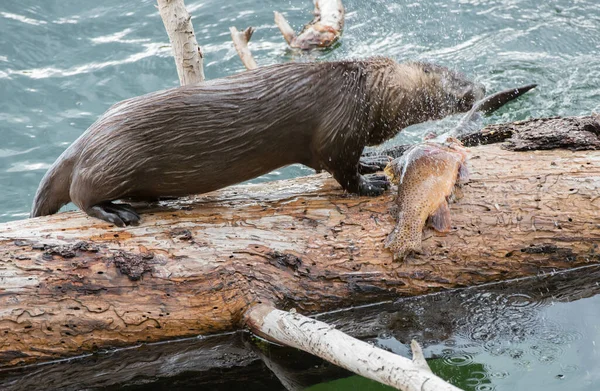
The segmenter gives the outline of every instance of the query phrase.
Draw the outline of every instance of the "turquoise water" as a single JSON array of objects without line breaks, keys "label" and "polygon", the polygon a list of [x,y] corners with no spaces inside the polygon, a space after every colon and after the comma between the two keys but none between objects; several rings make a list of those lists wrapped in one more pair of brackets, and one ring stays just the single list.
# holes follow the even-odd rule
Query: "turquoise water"
[{"label": "turquoise water", "polygon": [[[507,121],[536,116],[587,114],[594,109],[600,111],[600,8],[597,1],[536,1],[432,0],[413,2],[382,0],[365,1],[346,0],[347,15],[343,41],[335,50],[298,59],[286,52],[285,42],[273,23],[273,10],[284,12],[294,27],[298,28],[310,19],[311,1],[204,0],[187,2],[199,41],[206,55],[205,69],[207,78],[217,78],[244,70],[230,42],[228,27],[234,25],[241,29],[252,24],[257,30],[250,45],[259,65],[298,60],[329,60],[383,55],[401,60],[418,59],[436,62],[459,69],[481,82],[491,91],[531,82],[539,83],[538,90],[489,118],[489,122]],[[178,81],[165,31],[153,1],[129,1],[113,0],[93,1],[24,0],[0,2],[0,136],[3,142],[0,148],[0,221],[26,218],[34,193],[44,172],[66,147],[112,104],[123,99],[177,85]],[[265,176],[262,181],[305,174],[308,170],[295,166]],[[398,138],[406,140],[418,138],[423,126],[418,126]],[[451,120],[426,127],[447,126]]]},{"label": "turquoise water", "polygon": [[[187,1],[199,41],[205,54],[205,73],[210,80],[244,70],[229,40],[229,26],[257,28],[250,46],[259,65],[293,61],[346,59],[380,55],[392,57],[400,61],[417,59],[435,62],[461,70],[494,91],[531,82],[539,83],[537,89],[485,120],[489,123],[519,120],[534,116],[581,115],[600,110],[600,5],[597,1],[471,0],[430,0],[414,2],[383,0],[344,0],[347,11],[346,26],[341,44],[334,50],[316,53],[300,58],[288,52],[284,41],[272,20],[272,10],[282,11],[296,29],[309,20],[310,1],[205,0]],[[163,25],[152,0],[5,1],[0,2],[0,203],[0,222],[26,218],[34,193],[44,172],[68,145],[111,105],[120,100],[177,85],[178,81]],[[528,345],[531,357],[522,365],[509,354],[495,355],[492,350],[484,350],[476,359],[487,365],[494,365],[499,374],[491,386],[498,390],[563,389],[560,374],[579,380],[570,382],[569,389],[593,390],[599,388],[596,378],[598,360],[577,359],[576,367],[571,366],[572,361],[584,354],[595,357],[596,324],[600,324],[597,297],[573,303],[549,304],[543,319],[559,324],[573,321],[578,324],[577,349],[561,346],[548,363],[548,353],[538,353]],[[422,125],[408,129],[395,139],[394,143],[418,140],[424,129],[449,127],[457,118],[450,118],[439,123]],[[302,175],[311,171],[294,165],[262,177],[258,181]],[[510,343],[510,334],[501,334],[492,342],[501,345]],[[451,350],[468,343],[458,335],[453,337]],[[521,344],[533,344],[538,336],[526,334]],[[512,318],[501,318],[502,322],[510,322]],[[403,354],[398,344],[393,348]],[[476,389],[486,389],[487,383]]]}]

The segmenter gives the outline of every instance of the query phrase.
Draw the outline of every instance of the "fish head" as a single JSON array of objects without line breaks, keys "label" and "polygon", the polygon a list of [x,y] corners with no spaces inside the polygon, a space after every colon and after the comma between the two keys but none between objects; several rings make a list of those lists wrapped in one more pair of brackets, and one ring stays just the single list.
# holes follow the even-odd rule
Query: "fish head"
[{"label": "fish head", "polygon": [[463,74],[443,66],[424,62],[414,62],[412,65],[418,74],[417,87],[425,93],[425,109],[428,114],[428,120],[439,119],[449,115],[468,111],[473,107],[474,103],[485,97],[485,88],[482,84],[470,80]]}]

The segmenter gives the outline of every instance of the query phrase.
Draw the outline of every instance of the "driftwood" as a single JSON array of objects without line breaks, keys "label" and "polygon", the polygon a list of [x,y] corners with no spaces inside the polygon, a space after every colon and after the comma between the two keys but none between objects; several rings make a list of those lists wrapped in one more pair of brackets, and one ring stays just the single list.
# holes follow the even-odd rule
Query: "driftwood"
[{"label": "driftwood", "polygon": [[372,345],[355,339],[346,334],[323,322],[305,317],[299,314],[275,310],[268,306],[258,305],[251,308],[246,315],[246,323],[259,334],[263,335],[277,342],[306,351],[353,372],[400,390],[413,391],[460,391],[457,387],[452,386],[433,374],[426,361],[420,347],[415,340],[410,343],[414,359],[410,360],[381,349],[374,350]]},{"label": "driftwood", "polygon": [[[345,12],[341,0],[314,0],[315,8],[313,12],[314,16],[313,20],[306,25],[299,34],[296,34],[283,15],[275,10],[274,14],[274,21],[288,44],[293,49],[310,50],[318,48],[324,49],[334,45],[340,38],[344,24]],[[247,70],[253,69],[257,68],[257,64],[248,46],[250,40],[254,31],[253,27],[248,27],[243,32],[238,31],[236,27],[230,27],[231,36],[233,44],[242,62]]]},{"label": "driftwood", "polygon": [[[286,377],[285,386],[297,385],[299,390],[320,382],[351,376],[348,372],[308,354],[289,348],[253,342],[246,332],[204,338],[193,338],[145,345],[114,351],[100,351],[80,358],[21,368],[0,370],[0,389],[8,391],[26,391],[56,389],[72,390],[119,389],[128,385],[143,389],[148,384],[154,389],[261,390],[281,389],[281,384],[260,361],[264,360],[271,371],[276,365],[279,379]],[[522,279],[457,290],[445,293],[404,299],[394,303],[387,303],[322,314],[318,318],[353,336],[363,339],[376,338],[382,334],[391,335],[399,341],[407,344],[415,335],[426,345],[439,343],[458,333],[464,335],[468,330],[485,329],[490,337],[504,334],[507,330],[514,335],[524,335],[530,328],[539,329],[544,327],[545,317],[539,317],[538,310],[544,307],[536,304],[545,300],[571,302],[599,294],[600,266],[588,266],[562,273],[553,273]],[[482,289],[492,302],[501,303],[502,311],[497,312],[508,319],[504,322],[496,317],[465,318],[465,301],[470,297],[481,298]],[[514,312],[506,310],[506,301],[498,297],[526,299],[530,304],[514,301],[521,322],[515,323],[509,321]],[[480,313],[481,308],[473,307],[474,313]],[[475,306],[488,306],[485,302],[479,303]],[[494,304],[490,304],[490,310],[494,311]]]},{"label": "driftwood", "polygon": [[[0,225],[0,293],[0,366],[5,367],[87,353],[111,347],[234,330],[243,325],[242,315],[252,304],[271,302],[281,309],[295,308],[305,314],[379,301],[392,297],[413,295],[558,270],[599,262],[597,247],[600,237],[600,200],[598,186],[600,152],[558,149],[515,153],[500,145],[472,147],[471,182],[463,188],[464,198],[450,206],[454,228],[446,237],[427,232],[423,242],[425,253],[395,263],[382,243],[395,224],[387,209],[393,204],[394,190],[376,198],[358,197],[345,194],[327,174],[257,185],[237,186],[210,194],[149,206],[139,227],[116,228],[76,211]],[[556,129],[563,125],[565,134],[590,117],[555,122]],[[514,127],[531,127],[534,120]]]},{"label": "driftwood", "polygon": [[275,10],[274,15],[274,19],[276,24],[289,46],[294,49],[310,50],[317,48],[326,48],[331,46],[340,38],[344,24],[345,12],[341,0],[314,0],[315,9],[313,10],[314,17],[312,21],[305,25],[300,33],[296,34],[283,15]]}]

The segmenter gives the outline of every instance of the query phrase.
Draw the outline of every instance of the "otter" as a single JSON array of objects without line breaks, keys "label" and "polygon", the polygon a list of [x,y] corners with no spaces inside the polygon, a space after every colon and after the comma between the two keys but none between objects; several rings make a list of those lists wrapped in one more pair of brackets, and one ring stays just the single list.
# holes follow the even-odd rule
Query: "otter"
[{"label": "otter", "polygon": [[438,65],[421,62],[399,63],[387,58],[371,58],[363,60],[311,63],[289,63],[262,67],[223,78],[151,93],[119,102],[110,108],[61,154],[42,179],[33,202],[31,217],[53,214],[70,201],[89,215],[119,226],[139,223],[140,217],[131,205],[112,201],[125,199],[146,201],[204,193],[249,180],[286,165],[300,163],[317,170],[327,170],[347,192],[363,195],[381,195],[389,185],[384,176],[364,177],[357,171],[364,146],[380,144],[411,124],[442,118],[450,114],[468,111],[485,93],[484,87],[467,79],[460,73]]}]

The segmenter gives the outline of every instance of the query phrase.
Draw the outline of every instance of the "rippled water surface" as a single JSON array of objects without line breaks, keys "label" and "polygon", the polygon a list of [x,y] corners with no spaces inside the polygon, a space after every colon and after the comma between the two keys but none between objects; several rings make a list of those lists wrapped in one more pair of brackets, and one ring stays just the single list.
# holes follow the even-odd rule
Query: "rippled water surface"
[{"label": "rippled water surface", "polygon": [[[485,120],[489,122],[514,121],[532,116],[581,115],[600,110],[600,5],[596,0],[548,1],[526,0],[428,0],[422,1],[344,0],[347,11],[346,26],[341,44],[333,50],[299,58],[291,55],[273,22],[273,10],[283,11],[296,29],[310,19],[311,1],[187,0],[197,35],[205,55],[205,73],[210,80],[243,70],[229,39],[229,26],[257,28],[250,46],[259,65],[302,60],[329,60],[384,55],[400,60],[418,59],[435,62],[461,70],[495,91],[524,83],[536,82],[540,87]],[[117,101],[179,84],[164,29],[153,0],[124,1],[120,0],[89,1],[25,0],[0,2],[0,216],[0,222],[27,217],[35,190],[46,169],[100,114]],[[484,292],[452,299],[464,302],[459,312],[438,321],[440,326],[418,331],[435,342],[425,352],[438,358],[441,367],[469,367],[473,375],[465,385],[474,390],[600,390],[600,358],[596,348],[600,318],[598,296],[576,301],[531,300],[528,296]],[[457,118],[410,128],[392,142],[417,140],[424,129],[450,126]],[[256,180],[268,180],[306,174],[309,170],[293,165]],[[406,345],[399,343],[395,336],[383,334],[376,342],[406,356]]]},{"label": "rippled water surface", "polygon": [[[0,138],[0,221],[24,218],[28,214],[33,195],[44,172],[66,147],[112,104],[123,99],[177,85],[177,77],[166,35],[153,0],[126,1],[116,0],[91,1],[23,0],[0,2]],[[596,1],[553,1],[515,0],[502,1],[470,0],[438,1],[344,0],[347,11],[346,29],[340,46],[325,53],[317,53],[305,59],[323,60],[354,58],[378,55],[390,56],[399,60],[419,59],[433,61],[462,70],[483,83],[492,91],[524,83],[537,82],[539,89],[487,119],[491,122],[516,120],[532,116],[577,115],[600,109],[600,7]],[[311,1],[191,0],[187,3],[201,45],[206,55],[206,77],[212,79],[243,70],[230,41],[228,26],[255,26],[257,30],[250,46],[259,65],[298,60],[287,53],[285,44],[273,21],[273,10],[284,12],[296,29],[310,19]],[[305,174],[308,170],[295,166],[266,175],[262,180]],[[424,125],[401,134],[400,139],[416,139]],[[425,127],[447,126],[450,121],[442,121],[441,125],[429,124]]]},{"label": "rippled water surface", "polygon": [[[360,336],[385,349],[407,357],[411,355],[408,344],[412,338],[422,343],[429,364],[434,372],[462,389],[472,391],[528,391],[532,390],[559,391],[565,390],[588,391],[600,390],[600,300],[599,291],[600,269],[596,266],[538,278],[530,278],[486,286],[399,300],[395,304],[355,310],[352,316],[360,326],[346,324],[334,315],[323,315],[321,319],[338,325],[343,330]],[[339,388],[314,388],[323,391]],[[348,387],[339,390],[352,390]]]}]

